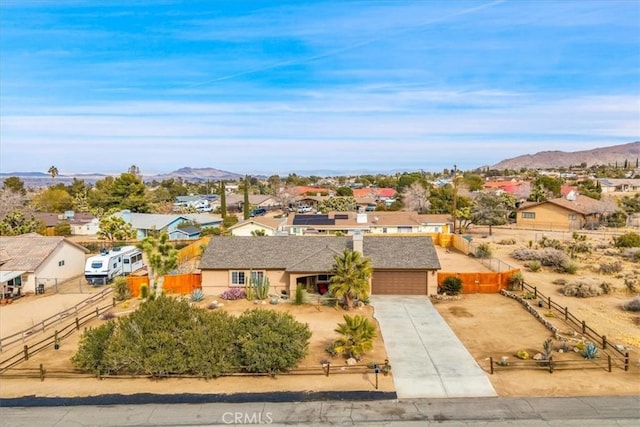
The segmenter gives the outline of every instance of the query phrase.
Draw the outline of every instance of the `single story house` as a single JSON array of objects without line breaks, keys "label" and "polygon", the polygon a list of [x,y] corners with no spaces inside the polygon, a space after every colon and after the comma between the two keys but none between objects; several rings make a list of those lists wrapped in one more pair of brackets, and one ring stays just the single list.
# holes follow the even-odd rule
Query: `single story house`
[{"label": "single story house", "polygon": [[[256,207],[263,208],[267,210],[279,209],[281,207],[279,201],[274,196],[268,195],[249,195],[249,202],[252,208]],[[231,194],[226,196],[226,204],[228,209],[231,210],[242,211],[244,203],[244,194]]]},{"label": "single story house", "polygon": [[70,227],[72,235],[96,235],[99,229],[99,219],[90,213],[83,213],[71,211],[67,211],[62,214],[54,213],[35,213],[34,218],[42,222],[45,228],[45,234],[49,236],[55,236],[55,226],[64,223],[68,223]]},{"label": "single story house", "polygon": [[[125,222],[129,223],[136,232],[136,239],[140,240],[151,235],[156,232],[167,232],[171,240],[190,239],[196,239],[200,237],[201,228],[210,227],[219,227],[222,222],[222,218],[218,215],[201,213],[197,214],[163,214],[133,213],[128,210],[124,210],[115,214],[123,218]],[[194,227],[194,223],[198,225]]]},{"label": "single story house", "polygon": [[437,291],[437,272],[441,267],[432,239],[427,236],[365,236],[357,234],[353,236],[276,236],[268,238],[260,237],[228,236],[212,237],[203,255],[199,266],[202,276],[202,289],[208,295],[218,295],[230,288],[243,287],[253,278],[267,277],[270,282],[270,294],[293,295],[298,284],[304,286],[308,292],[326,293],[336,255],[342,254],[345,249],[360,251],[364,256],[371,259],[373,270],[371,281],[371,294],[435,295]]},{"label": "single story house", "polygon": [[15,296],[29,292],[36,292],[37,285],[42,285],[46,288],[61,282],[84,274],[85,254],[90,252],[85,248],[60,236],[43,236],[36,233],[30,233],[18,236],[0,236],[0,246],[3,250],[0,259],[0,284],[3,296]]},{"label": "single story house", "polygon": [[282,231],[282,226],[284,219],[279,219],[260,216],[241,221],[228,228],[232,235],[237,236],[252,236],[254,232],[263,232],[267,236],[273,236]]},{"label": "single story house", "polygon": [[602,193],[621,192],[640,192],[640,179],[634,179],[630,178],[626,179],[600,178],[598,181],[602,190]]},{"label": "single story house", "polygon": [[291,235],[320,234],[333,234],[337,233],[350,234],[361,232],[373,234],[420,233],[450,233],[452,218],[448,215],[437,215],[419,214],[414,211],[379,211],[374,212],[332,212],[325,214],[290,214],[283,227],[284,231]]},{"label": "single story house", "polygon": [[516,225],[523,228],[538,229],[578,230],[590,225],[599,224],[602,215],[610,209],[608,205],[598,200],[586,196],[570,193],[566,197],[562,197],[540,202],[530,202],[524,203],[517,208]]}]

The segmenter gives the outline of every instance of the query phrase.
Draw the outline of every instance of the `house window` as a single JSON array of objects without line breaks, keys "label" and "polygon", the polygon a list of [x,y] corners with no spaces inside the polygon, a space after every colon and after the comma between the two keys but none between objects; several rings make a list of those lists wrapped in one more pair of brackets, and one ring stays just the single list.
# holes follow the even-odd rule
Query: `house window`
[{"label": "house window", "polygon": [[387,233],[387,228],[385,227],[382,228],[382,233]]},{"label": "house window", "polygon": [[568,217],[569,221],[573,221],[577,220],[577,215],[572,213],[567,215],[569,216]]},{"label": "house window", "polygon": [[412,227],[398,227],[398,233],[411,233],[412,231]]},{"label": "house window", "polygon": [[58,262],[58,266],[61,267],[63,267],[65,265],[65,261],[63,260],[62,260]]},{"label": "house window", "polygon": [[325,274],[321,274],[317,276],[317,281],[320,282],[328,282],[330,278],[330,276]]},{"label": "house window", "polygon": [[251,281],[262,282],[264,279],[264,275],[265,277],[264,271],[251,271]]},{"label": "house window", "polygon": [[522,218],[525,219],[535,219],[535,212],[522,212]]},{"label": "house window", "polygon": [[231,274],[231,286],[244,286],[245,284],[245,272],[243,271],[232,271]]}]

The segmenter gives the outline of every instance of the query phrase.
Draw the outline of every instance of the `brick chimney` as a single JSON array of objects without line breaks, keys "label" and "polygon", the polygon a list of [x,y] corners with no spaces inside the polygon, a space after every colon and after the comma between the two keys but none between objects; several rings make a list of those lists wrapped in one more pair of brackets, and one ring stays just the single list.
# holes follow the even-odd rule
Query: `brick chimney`
[{"label": "brick chimney", "polygon": [[353,249],[353,251],[359,252],[362,256],[363,252],[363,233],[360,231],[355,231],[352,237]]}]

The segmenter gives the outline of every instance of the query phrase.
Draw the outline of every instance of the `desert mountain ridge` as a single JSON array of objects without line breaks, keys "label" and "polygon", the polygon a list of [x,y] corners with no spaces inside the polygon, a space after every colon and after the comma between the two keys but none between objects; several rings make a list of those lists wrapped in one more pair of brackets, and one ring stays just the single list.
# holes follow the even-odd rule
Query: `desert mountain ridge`
[{"label": "desert mountain ridge", "polygon": [[533,154],[527,154],[503,160],[489,168],[498,170],[511,169],[518,170],[522,168],[537,169],[546,169],[575,166],[584,163],[589,167],[596,165],[611,165],[615,164],[622,165],[625,160],[635,165],[636,159],[640,158],[640,141],[619,145],[597,148],[589,150],[571,152],[555,151],[543,151]]}]

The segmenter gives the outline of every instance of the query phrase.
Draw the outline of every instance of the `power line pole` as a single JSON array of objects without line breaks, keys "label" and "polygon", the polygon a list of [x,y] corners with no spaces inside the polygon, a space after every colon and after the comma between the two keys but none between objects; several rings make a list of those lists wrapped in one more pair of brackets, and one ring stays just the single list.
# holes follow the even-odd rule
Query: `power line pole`
[{"label": "power line pole", "polygon": [[452,206],[453,228],[453,234],[456,234],[456,223],[457,217],[456,219],[457,203],[457,165],[454,164],[453,183],[453,202]]}]

